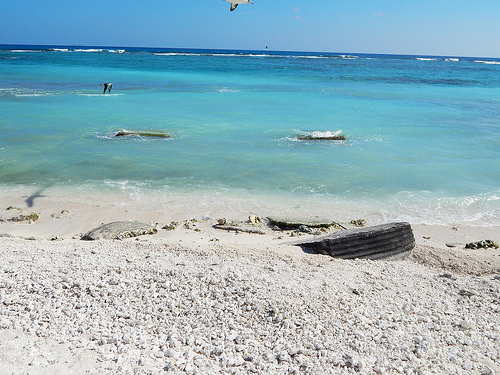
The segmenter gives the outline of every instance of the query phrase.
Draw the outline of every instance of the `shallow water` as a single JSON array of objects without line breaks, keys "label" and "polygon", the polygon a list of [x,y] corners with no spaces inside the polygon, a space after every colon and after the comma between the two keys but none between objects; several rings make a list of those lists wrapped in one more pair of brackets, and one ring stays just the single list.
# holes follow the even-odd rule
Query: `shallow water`
[{"label": "shallow water", "polygon": [[[34,188],[54,188],[117,191],[133,197],[168,196],[175,200],[190,194],[204,198],[189,200],[183,204],[203,205],[213,197],[213,205],[230,196],[258,209],[269,210],[294,206],[299,213],[373,217],[377,221],[405,219],[413,222],[500,225],[500,60],[493,59],[279,52],[23,46],[2,46],[0,54],[0,184],[6,189],[13,186],[30,186]],[[141,137],[114,137],[115,132],[124,129],[165,131],[172,136],[166,140]],[[326,135],[338,132],[345,134],[347,141],[298,141],[298,135]],[[102,94],[101,82],[114,82],[111,94]]]}]

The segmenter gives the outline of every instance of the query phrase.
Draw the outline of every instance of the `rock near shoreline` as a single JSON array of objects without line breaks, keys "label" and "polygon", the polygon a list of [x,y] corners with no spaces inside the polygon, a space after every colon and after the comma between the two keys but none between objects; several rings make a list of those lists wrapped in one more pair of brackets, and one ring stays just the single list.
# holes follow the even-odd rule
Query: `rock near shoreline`
[{"label": "rock near shoreline", "polygon": [[148,224],[137,222],[118,221],[110,223],[104,224],[88,232],[82,236],[81,240],[90,240],[113,239],[120,239],[140,236],[142,235],[155,234],[157,230]]}]

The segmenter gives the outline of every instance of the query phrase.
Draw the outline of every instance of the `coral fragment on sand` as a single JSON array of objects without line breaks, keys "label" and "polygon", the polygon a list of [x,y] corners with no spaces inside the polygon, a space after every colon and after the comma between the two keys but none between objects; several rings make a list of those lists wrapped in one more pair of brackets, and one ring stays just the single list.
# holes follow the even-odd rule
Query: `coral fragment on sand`
[{"label": "coral fragment on sand", "polygon": [[38,214],[33,212],[33,213],[26,215],[20,215],[7,220],[17,222],[22,222],[27,221],[31,223],[36,222],[34,221],[38,220],[39,216]]},{"label": "coral fragment on sand", "polygon": [[350,221],[351,224],[356,226],[359,227],[364,227],[366,224],[366,220],[364,219],[360,219],[354,220],[354,219]]},{"label": "coral fragment on sand", "polygon": [[490,240],[484,240],[480,241],[468,243],[465,246],[466,249],[478,249],[482,248],[486,249],[489,248],[493,248],[498,249],[499,247],[498,243],[494,241]]}]

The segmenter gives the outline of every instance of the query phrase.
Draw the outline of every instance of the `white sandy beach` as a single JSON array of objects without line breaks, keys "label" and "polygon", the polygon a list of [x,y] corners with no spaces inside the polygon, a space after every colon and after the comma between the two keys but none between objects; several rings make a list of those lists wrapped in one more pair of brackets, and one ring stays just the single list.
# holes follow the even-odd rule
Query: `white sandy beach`
[{"label": "white sandy beach", "polygon": [[[233,211],[222,208],[213,215],[163,207],[141,209],[136,206],[49,198],[20,196],[15,193],[0,195],[0,218],[6,220],[20,214],[38,213],[39,218],[34,223],[5,221],[0,223],[0,335],[0,374],[160,374],[165,373],[210,374],[279,374],[288,373],[323,374],[500,374],[500,250],[464,250],[464,243],[488,239],[499,241],[500,227],[412,225],[417,245],[410,257],[400,261],[338,260],[324,255],[312,254],[289,244],[291,232],[266,231],[264,235],[221,231],[212,227],[219,215],[232,219],[245,220],[241,212],[231,218]],[[102,224],[118,220],[140,221],[157,225],[158,233],[122,240],[81,241],[80,235]],[[160,228],[173,221],[182,222],[174,231]],[[197,219],[186,227],[182,223],[189,219]]]}]

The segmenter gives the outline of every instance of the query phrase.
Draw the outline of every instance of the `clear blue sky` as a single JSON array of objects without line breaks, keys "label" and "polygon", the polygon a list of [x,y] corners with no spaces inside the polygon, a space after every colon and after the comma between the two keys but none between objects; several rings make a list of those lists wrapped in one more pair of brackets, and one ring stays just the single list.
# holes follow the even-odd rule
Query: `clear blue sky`
[{"label": "clear blue sky", "polygon": [[241,5],[233,12],[229,12],[229,3],[218,0],[0,0],[0,44],[40,44],[118,46],[168,47],[177,48],[262,49],[267,45],[272,50],[444,55],[488,57],[500,57],[500,0],[276,0],[254,0],[255,5],[247,4]]}]

